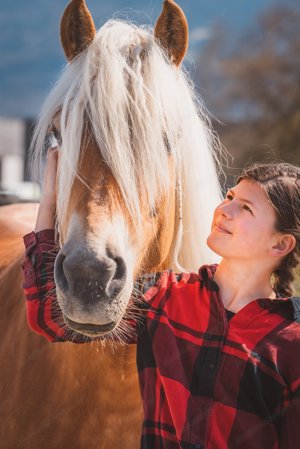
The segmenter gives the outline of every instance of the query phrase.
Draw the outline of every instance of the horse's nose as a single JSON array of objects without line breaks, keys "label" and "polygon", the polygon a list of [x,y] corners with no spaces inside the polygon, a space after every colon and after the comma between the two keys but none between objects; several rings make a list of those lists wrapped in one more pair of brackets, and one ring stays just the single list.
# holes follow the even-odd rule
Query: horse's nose
[{"label": "horse's nose", "polygon": [[114,257],[110,254],[104,256],[100,259],[86,250],[78,249],[69,253],[62,249],[56,258],[55,267],[55,280],[57,285],[61,291],[69,296],[74,296],[86,303],[92,303],[103,300],[111,300],[117,297],[124,286],[126,278],[126,266],[124,260],[120,257]]}]

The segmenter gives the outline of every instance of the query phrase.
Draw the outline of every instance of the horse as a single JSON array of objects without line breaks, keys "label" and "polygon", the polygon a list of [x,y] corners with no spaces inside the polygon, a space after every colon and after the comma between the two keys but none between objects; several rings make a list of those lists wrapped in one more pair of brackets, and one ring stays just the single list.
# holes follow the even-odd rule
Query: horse
[{"label": "horse", "polygon": [[51,344],[30,330],[26,321],[21,269],[23,257],[22,235],[33,228],[37,206],[29,204],[0,207],[0,233],[1,363],[0,378],[1,400],[0,423],[1,445],[4,449],[58,449],[67,448],[86,449],[139,448],[142,412],[135,361],[135,346],[124,343],[127,330],[123,319],[135,317],[132,303],[135,279],[147,273],[168,269],[195,270],[203,263],[216,262],[216,256],[205,247],[213,210],[220,200],[217,166],[220,161],[217,140],[211,128],[208,115],[181,63],[187,51],[188,41],[187,21],[180,7],[172,0],[166,0],[154,29],[119,20],[109,20],[97,31],[84,0],[72,0],[61,18],[61,40],[68,62],[42,109],[33,138],[32,157],[34,166],[38,167],[43,159],[45,138],[53,131],[59,143],[57,183],[57,236],[59,251],[54,268],[58,302],[71,334],[77,333],[102,337],[90,343],[76,344],[70,342]]}]

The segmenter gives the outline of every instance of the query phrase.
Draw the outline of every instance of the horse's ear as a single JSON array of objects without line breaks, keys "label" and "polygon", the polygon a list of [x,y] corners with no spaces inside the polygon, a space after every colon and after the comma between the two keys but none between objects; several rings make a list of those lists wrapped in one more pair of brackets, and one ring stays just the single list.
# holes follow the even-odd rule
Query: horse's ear
[{"label": "horse's ear", "polygon": [[69,61],[71,61],[85,49],[93,40],[96,32],[95,26],[91,15],[86,5],[84,0],[72,0],[65,10],[61,20],[61,41],[66,56]]},{"label": "horse's ear", "polygon": [[183,59],[188,49],[188,25],[186,17],[181,8],[172,0],[164,0],[163,10],[156,24],[154,32],[155,37],[159,40],[160,44],[166,49],[172,62],[177,66],[179,66]]}]

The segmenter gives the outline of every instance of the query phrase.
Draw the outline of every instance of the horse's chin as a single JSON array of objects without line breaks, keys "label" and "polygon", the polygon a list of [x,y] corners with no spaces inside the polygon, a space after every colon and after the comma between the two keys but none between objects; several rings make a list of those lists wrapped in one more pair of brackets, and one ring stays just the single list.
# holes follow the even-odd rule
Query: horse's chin
[{"label": "horse's chin", "polygon": [[64,314],[63,315],[64,321],[68,328],[76,332],[92,338],[100,337],[108,334],[112,332],[116,327],[118,323],[113,321],[109,322],[105,324],[99,325],[87,323],[81,323],[73,321]]},{"label": "horse's chin", "polygon": [[[102,337],[112,333],[117,328],[125,313],[126,307],[122,307],[121,311],[118,303],[119,310],[116,309],[113,304],[109,304],[109,308],[106,304],[106,309],[102,306],[96,307],[93,313],[91,311],[87,312],[77,298],[70,297],[62,292],[57,287],[57,296],[58,304],[62,313],[64,322],[68,329],[77,333],[93,338]],[[120,298],[117,298],[118,302],[122,302]],[[123,302],[127,303],[123,298]],[[76,313],[73,312],[75,308]]]}]

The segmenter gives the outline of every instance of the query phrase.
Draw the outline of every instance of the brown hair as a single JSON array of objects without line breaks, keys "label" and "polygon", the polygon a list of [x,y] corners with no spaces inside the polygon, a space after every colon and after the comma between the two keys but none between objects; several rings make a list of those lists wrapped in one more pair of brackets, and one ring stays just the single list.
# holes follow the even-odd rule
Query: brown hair
[{"label": "brown hair", "polygon": [[286,163],[274,163],[272,164],[265,164],[255,165],[246,168],[238,179],[237,183],[245,179],[259,183],[264,189],[271,203],[275,210],[277,218],[276,224],[276,228],[279,232],[291,234],[295,237],[296,241],[295,248],[286,256],[282,260],[280,264],[273,274],[274,278],[274,289],[279,296],[291,296],[293,292],[292,284],[294,280],[294,268],[300,263],[300,168]]}]

